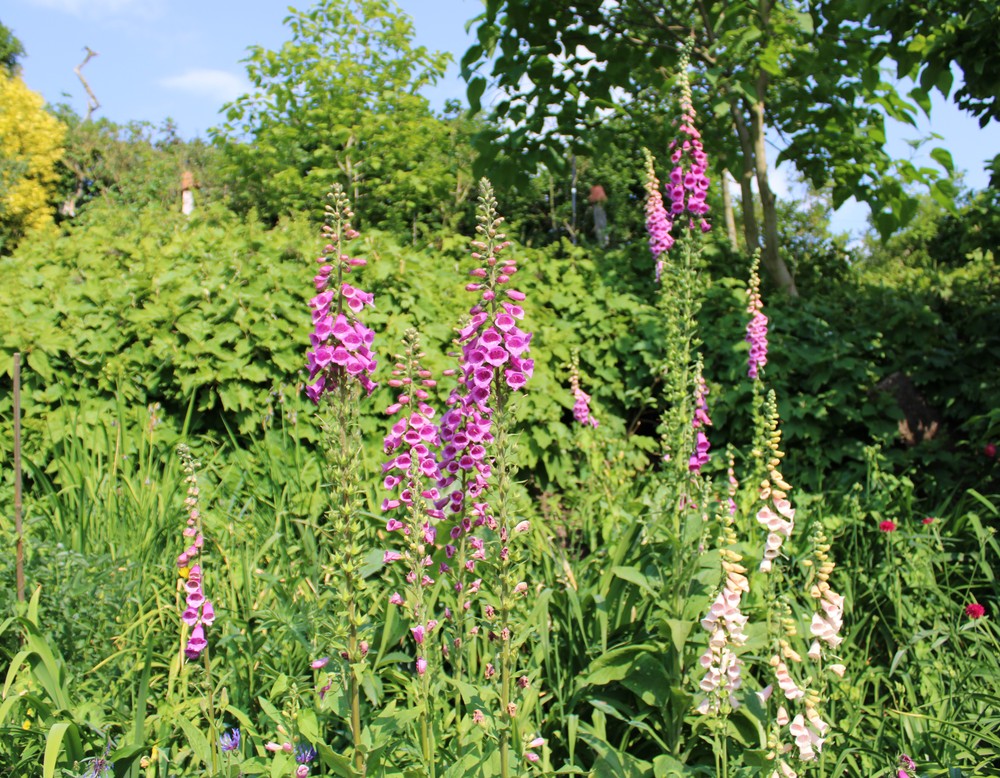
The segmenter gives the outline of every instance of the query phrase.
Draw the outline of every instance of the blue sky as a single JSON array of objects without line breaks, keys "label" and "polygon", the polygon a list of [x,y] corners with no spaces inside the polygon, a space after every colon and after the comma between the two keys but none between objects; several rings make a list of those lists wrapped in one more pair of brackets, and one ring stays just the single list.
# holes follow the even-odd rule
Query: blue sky
[{"label": "blue sky", "polygon": [[[73,70],[84,58],[84,45],[98,52],[83,71],[102,105],[97,114],[117,121],[146,120],[158,125],[169,116],[177,123],[181,137],[205,136],[207,129],[221,121],[218,108],[247,89],[241,58],[253,43],[276,49],[289,37],[282,23],[289,3],[278,0],[20,0],[4,0],[0,20],[18,36],[26,48],[23,75],[27,84],[51,102],[69,102],[80,114],[86,111],[86,95]],[[889,127],[889,153],[934,166],[925,153],[936,144],[950,149],[958,168],[966,171],[965,185],[976,190],[987,185],[982,161],[1000,153],[1000,124],[981,129],[975,120],[935,94],[931,123],[924,119],[916,129],[903,126]],[[482,10],[481,0],[399,0],[400,7],[413,18],[417,43],[435,50],[451,51],[455,60],[444,81],[426,94],[438,109],[449,98],[463,99],[465,91],[456,64],[471,41],[464,24]],[[847,203],[834,217],[835,227],[856,234],[864,229],[868,209]],[[943,137],[916,154],[904,141],[927,137],[932,131]],[[789,194],[789,170],[776,170],[774,184],[780,196]],[[311,0],[304,0],[295,7],[307,8]]]},{"label": "blue sky", "polygon": [[[278,48],[290,36],[282,23],[290,3],[279,0],[30,0],[5,0],[0,11],[0,20],[20,38],[28,54],[23,63],[23,79],[50,102],[69,102],[80,114],[86,111],[86,95],[73,69],[84,59],[84,45],[99,53],[84,69],[84,74],[102,105],[98,114],[116,121],[145,120],[158,124],[168,116],[178,124],[181,137],[205,136],[206,129],[220,122],[219,107],[248,89],[241,61],[252,44]],[[405,0],[400,6],[414,19],[417,42],[432,49],[453,52],[457,62],[470,40],[464,29],[465,22],[480,13],[480,0]],[[436,105],[443,106],[445,99],[464,97],[464,84],[458,77],[458,68],[454,63],[445,82],[427,94]],[[290,4],[304,10],[310,6],[310,0]]]}]

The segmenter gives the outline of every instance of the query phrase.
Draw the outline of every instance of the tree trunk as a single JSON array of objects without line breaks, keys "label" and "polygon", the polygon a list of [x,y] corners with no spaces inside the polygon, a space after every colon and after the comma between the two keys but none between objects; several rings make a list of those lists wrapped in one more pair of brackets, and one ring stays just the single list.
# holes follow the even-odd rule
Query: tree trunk
[{"label": "tree trunk", "polygon": [[[776,198],[769,184],[765,140],[765,120],[764,116],[769,78],[768,73],[758,67],[755,87],[756,99],[750,107],[754,165],[764,224],[764,244],[762,256],[764,266],[780,289],[793,297],[798,297],[797,289],[793,278],[779,252]],[[759,11],[761,30],[770,31],[770,18],[771,4],[770,0],[760,0]]]},{"label": "tree trunk", "polygon": [[721,182],[725,227],[731,248],[734,253],[738,251],[738,244],[734,212],[731,194],[729,186],[729,170],[723,170],[722,175]]},{"label": "tree trunk", "polygon": [[776,205],[776,198],[769,184],[766,156],[764,110],[764,94],[766,90],[766,73],[758,75],[757,100],[751,107],[754,156],[758,189],[762,207],[765,239],[762,256],[763,264],[780,289],[793,297],[799,297],[794,280],[779,252],[779,244]]},{"label": "tree trunk", "polygon": [[742,217],[744,236],[748,254],[756,251],[760,246],[759,233],[754,204],[754,197],[752,185],[754,176],[753,147],[749,131],[738,103],[731,103],[731,111],[739,140],[742,154],[742,169],[739,181],[741,191]]}]

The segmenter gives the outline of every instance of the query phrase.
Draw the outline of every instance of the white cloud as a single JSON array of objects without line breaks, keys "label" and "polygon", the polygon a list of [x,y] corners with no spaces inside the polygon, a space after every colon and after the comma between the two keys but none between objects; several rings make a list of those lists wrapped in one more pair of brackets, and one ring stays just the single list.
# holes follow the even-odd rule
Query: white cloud
[{"label": "white cloud", "polygon": [[106,18],[127,16],[150,20],[161,17],[163,9],[162,0],[28,0],[33,5],[80,17],[94,18]]},{"label": "white cloud", "polygon": [[223,70],[209,69],[190,69],[180,74],[159,79],[159,85],[169,89],[186,92],[195,95],[209,97],[222,102],[229,102],[249,90],[249,85],[243,77]]}]

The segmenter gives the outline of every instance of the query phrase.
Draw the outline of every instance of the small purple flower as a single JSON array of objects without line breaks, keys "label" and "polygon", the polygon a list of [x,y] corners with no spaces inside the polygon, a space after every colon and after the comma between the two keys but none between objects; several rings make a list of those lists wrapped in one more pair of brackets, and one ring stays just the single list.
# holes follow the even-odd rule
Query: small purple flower
[{"label": "small purple flower", "polygon": [[219,738],[219,743],[220,747],[223,752],[232,752],[237,750],[240,745],[240,728],[233,728],[228,732],[224,732]]},{"label": "small purple flower", "polygon": [[309,764],[317,757],[317,751],[309,745],[301,745],[296,748],[295,759],[298,764]]},{"label": "small purple flower", "polygon": [[105,757],[98,757],[93,760],[90,770],[87,775],[87,778],[107,778],[113,774],[114,764],[106,759]]}]

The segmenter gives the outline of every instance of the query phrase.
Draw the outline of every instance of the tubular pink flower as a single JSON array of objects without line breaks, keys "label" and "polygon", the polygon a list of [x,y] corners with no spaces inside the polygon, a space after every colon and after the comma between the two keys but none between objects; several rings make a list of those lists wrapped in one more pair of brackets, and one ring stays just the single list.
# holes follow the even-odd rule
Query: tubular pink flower
[{"label": "tubular pink flower", "polygon": [[[500,230],[503,220],[497,213],[492,191],[484,180],[478,216],[477,240],[472,241],[472,256],[480,262],[471,274],[482,282],[476,284],[480,299],[470,310],[468,322],[458,330],[457,344],[462,348],[457,384],[448,399],[449,409],[441,417],[440,432],[442,442],[438,488],[442,495],[435,506],[456,520],[450,536],[456,541],[472,529],[473,525],[490,524],[493,520],[486,503],[471,512],[476,522],[465,520],[467,496],[477,500],[487,490],[492,470],[490,458],[484,454],[494,439],[491,429],[494,404],[505,402],[506,396],[522,389],[533,373],[534,361],[527,356],[532,335],[521,330],[517,323],[524,319],[524,309],[518,304],[526,299],[523,292],[505,287],[518,269],[515,260],[500,256],[510,244]],[[502,291],[512,302],[500,299]]]},{"label": "tubular pink flower", "polygon": [[762,312],[763,305],[760,293],[760,279],[758,271],[760,255],[756,255],[752,263],[749,287],[747,291],[748,299],[747,312],[751,315],[746,328],[745,341],[751,345],[748,358],[748,375],[751,379],[758,380],[760,369],[766,365],[768,345],[767,337],[768,329],[768,319]]},{"label": "tubular pink flower", "polygon": [[772,397],[768,400],[771,405],[768,411],[772,429],[768,443],[768,478],[762,482],[759,494],[760,499],[764,504],[756,514],[757,521],[768,531],[763,557],[759,569],[764,573],[772,569],[774,559],[778,557],[784,541],[789,538],[794,529],[795,512],[787,498],[787,492],[792,488],[785,481],[778,468],[782,454],[780,450],[781,433],[778,426],[777,410]]},{"label": "tubular pink flower", "polygon": [[317,261],[322,264],[319,274],[313,278],[317,293],[309,302],[314,330],[310,336],[311,350],[306,353],[310,384],[306,385],[306,395],[317,405],[325,392],[331,391],[343,381],[355,378],[369,396],[377,385],[370,379],[377,365],[371,348],[374,338],[373,331],[364,326],[358,317],[365,307],[374,305],[373,295],[349,284],[342,278],[354,268],[365,265],[365,260],[350,257],[344,251],[344,243],[359,236],[349,225],[353,216],[348,199],[339,184],[334,186],[328,197],[334,202],[325,206],[326,218],[322,233],[326,245]]},{"label": "tubular pink flower", "polygon": [[656,281],[659,282],[662,273],[663,263],[661,256],[671,249],[674,243],[674,239],[671,233],[673,226],[673,220],[665,209],[659,181],[655,172],[655,162],[652,155],[648,150],[644,149],[646,164],[645,188],[647,195],[645,208],[646,212],[646,226],[649,237],[650,250],[656,263]]},{"label": "tubular pink flower", "polygon": [[693,230],[697,218],[699,229],[704,232],[711,228],[705,217],[710,209],[705,199],[711,181],[707,176],[707,159],[698,129],[695,124],[696,116],[693,106],[689,74],[690,51],[687,47],[682,51],[678,75],[681,115],[677,138],[671,141],[669,145],[671,163],[675,166],[671,172],[671,186],[668,190],[670,197],[670,211],[675,219],[687,212],[692,217],[690,225]]},{"label": "tubular pink flower", "polygon": [[742,661],[732,649],[745,644],[747,637],[744,631],[748,620],[740,609],[743,594],[749,592],[749,584],[740,554],[736,550],[737,539],[732,515],[725,511],[722,517],[722,546],[720,553],[724,582],[700,625],[709,633],[708,647],[698,661],[706,672],[698,687],[706,694],[695,709],[702,714],[718,715],[726,704],[731,711],[740,705],[735,695],[742,685]]},{"label": "tubular pink flower", "polygon": [[195,539],[177,559],[178,572],[184,581],[183,588],[186,594],[181,620],[192,629],[185,648],[185,655],[189,660],[196,659],[207,646],[204,629],[215,621],[214,604],[204,596],[201,565],[192,563],[200,554],[204,541],[201,531],[201,517],[198,508],[199,489],[196,472],[198,465],[186,445],[182,444],[177,448],[188,487],[184,504],[188,517],[182,536]]},{"label": "tubular pink flower", "polygon": [[703,378],[699,376],[695,396],[696,409],[691,423],[696,432],[696,443],[695,450],[689,459],[689,471],[693,473],[700,472],[701,467],[708,463],[710,456],[708,452],[711,447],[703,428],[712,424],[711,420],[708,414],[707,402],[708,388]]},{"label": "tubular pink flower", "polygon": [[595,428],[598,426],[598,421],[591,415],[590,405],[591,397],[582,390],[580,386],[580,380],[578,358],[574,352],[570,368],[570,381],[571,389],[574,399],[573,415],[575,420],[582,425],[589,425]]}]

